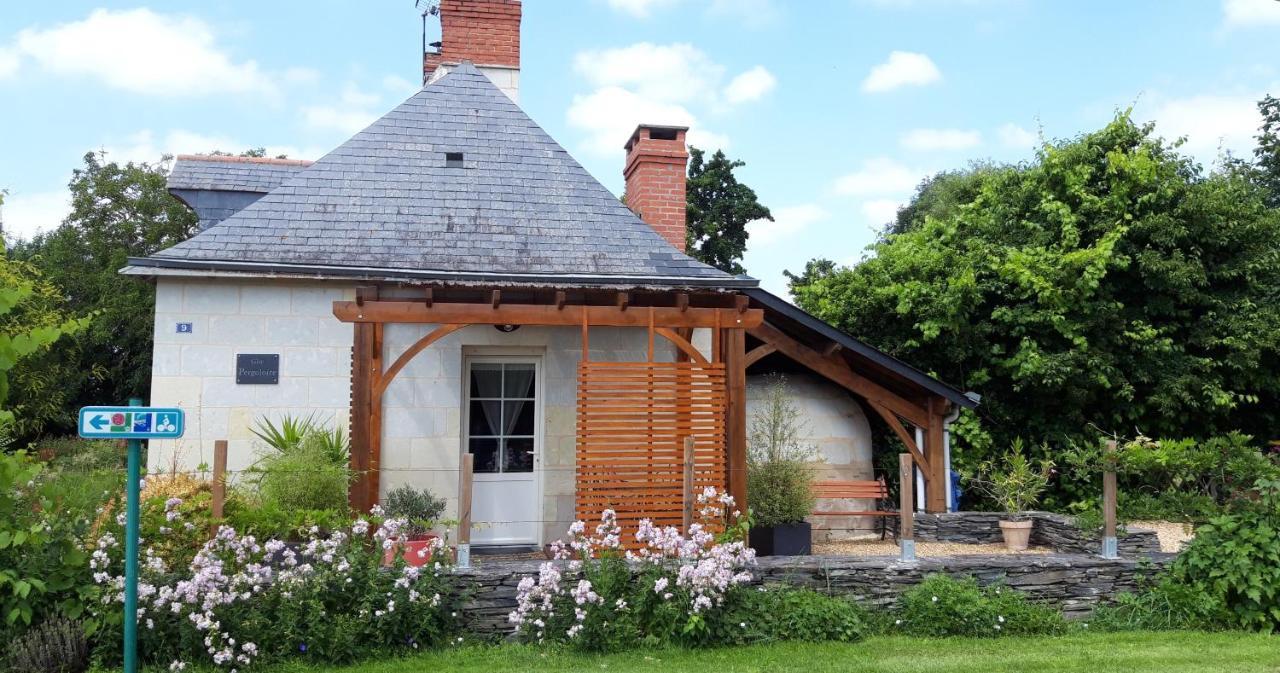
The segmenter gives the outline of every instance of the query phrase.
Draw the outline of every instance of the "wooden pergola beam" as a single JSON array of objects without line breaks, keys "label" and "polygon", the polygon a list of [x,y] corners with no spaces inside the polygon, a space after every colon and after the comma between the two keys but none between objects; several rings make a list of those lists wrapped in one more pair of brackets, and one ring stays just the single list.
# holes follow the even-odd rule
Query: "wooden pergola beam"
[{"label": "wooden pergola beam", "polygon": [[920,428],[927,427],[929,414],[926,409],[886,389],[872,381],[854,372],[839,354],[826,355],[797,341],[770,324],[762,322],[759,326],[747,329],[752,336],[774,347],[781,353],[860,396],[883,406]]},{"label": "wooden pergola beam", "polygon": [[[333,313],[341,322],[360,323],[470,324],[502,324],[558,326],[582,326],[649,327],[650,311],[628,310],[620,306],[562,306],[535,304],[449,303],[434,302],[430,307],[421,302],[392,300],[384,301],[371,300],[365,297],[362,304],[354,301],[338,301],[333,303]],[[727,328],[750,329],[763,324],[763,309],[749,309],[740,311],[736,308],[652,307],[653,327]]]}]

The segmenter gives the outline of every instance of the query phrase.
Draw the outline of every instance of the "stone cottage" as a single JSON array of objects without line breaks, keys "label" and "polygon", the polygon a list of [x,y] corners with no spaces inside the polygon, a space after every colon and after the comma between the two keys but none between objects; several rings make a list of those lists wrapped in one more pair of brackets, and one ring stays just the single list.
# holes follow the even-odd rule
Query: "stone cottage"
[{"label": "stone cottage", "polygon": [[[843,334],[740,276],[732,276],[685,256],[685,128],[642,124],[625,142],[626,205],[620,203],[518,106],[520,2],[516,0],[444,0],[440,5],[443,45],[425,57],[422,90],[315,162],[181,155],[169,178],[169,189],[200,215],[202,230],[193,238],[146,258],[132,259],[122,272],[150,280],[156,287],[155,340],[151,403],[187,409],[187,434],[180,440],[151,442],[149,467],[208,463],[215,440],[229,440],[229,470],[244,470],[260,449],[250,431],[259,418],[314,414],[351,428],[354,507],[366,509],[399,483],[428,488],[456,506],[461,456],[474,457],[474,544],[537,545],[559,537],[571,521],[613,506],[627,523],[645,515],[678,522],[682,445],[693,437],[698,484],[724,487],[744,502],[747,429],[758,381],[771,372],[786,372],[829,477],[864,480],[872,476],[870,413],[879,416],[916,456],[925,509],[943,511],[947,502],[947,422],[958,409],[975,403],[959,391]],[[830,518],[825,524],[842,532],[867,524]]]}]

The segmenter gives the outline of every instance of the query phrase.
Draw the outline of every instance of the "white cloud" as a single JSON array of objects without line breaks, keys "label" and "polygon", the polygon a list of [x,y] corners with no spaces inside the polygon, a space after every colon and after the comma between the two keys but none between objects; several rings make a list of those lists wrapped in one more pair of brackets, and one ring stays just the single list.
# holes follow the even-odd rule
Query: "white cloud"
[{"label": "white cloud", "polygon": [[1216,158],[1219,148],[1241,154],[1250,152],[1254,145],[1254,137],[1262,121],[1255,102],[1261,95],[1199,95],[1183,98],[1167,99],[1157,103],[1151,116],[1156,122],[1158,132],[1169,139],[1186,136],[1187,141],[1183,148],[1203,161],[1211,161]]},{"label": "white cloud", "polygon": [[862,91],[872,93],[888,91],[905,86],[920,86],[939,81],[942,77],[939,69],[927,55],[920,53],[900,51],[893,51],[885,62],[874,66],[862,84]]},{"label": "white cloud", "polygon": [[981,144],[981,133],[974,130],[950,129],[914,129],[903,134],[900,141],[903,147],[916,151],[954,151],[974,148]]},{"label": "white cloud", "polygon": [[1224,26],[1230,28],[1252,28],[1273,25],[1280,25],[1280,3],[1275,0],[1222,0]]},{"label": "white cloud", "polygon": [[598,87],[618,86],[629,89],[643,97],[659,101],[682,102],[703,97],[716,90],[724,72],[724,67],[714,62],[701,51],[690,44],[659,45],[643,42],[624,47],[604,50],[590,50],[578,53],[574,60],[575,70],[586,78],[591,85]]},{"label": "white cloud", "polygon": [[16,238],[28,240],[37,234],[55,229],[69,213],[71,209],[69,192],[65,189],[55,191],[26,193],[17,191],[6,196],[0,208],[0,221],[3,225],[3,232],[6,238]]},{"label": "white cloud", "polygon": [[602,156],[619,155],[630,134],[639,123],[689,126],[693,128],[696,117],[680,104],[654,101],[621,87],[605,87],[588,94],[574,96],[568,111],[569,124],[588,132],[587,149]]},{"label": "white cloud", "polygon": [[[117,141],[104,144],[103,149],[107,154],[107,160],[119,162],[158,162],[164,155],[199,154],[220,151],[236,154],[245,150],[263,145],[221,135],[212,135],[188,130],[176,129],[159,136],[151,130],[141,130]],[[273,157],[282,155],[297,159],[317,159],[331,148],[301,147],[290,145],[264,145],[267,156]]]},{"label": "white cloud", "polygon": [[777,80],[765,67],[759,65],[738,75],[732,79],[725,89],[724,96],[729,103],[736,104],[758,100],[769,92],[776,86]]},{"label": "white cloud", "polygon": [[400,76],[394,74],[390,74],[382,77],[382,86],[388,91],[395,95],[411,95],[421,89],[421,84],[413,82]]},{"label": "white cloud", "polygon": [[[704,149],[726,149],[730,143],[728,138],[700,125],[692,108],[698,105],[709,107],[720,105],[719,94],[725,69],[690,44],[657,45],[650,43],[638,43],[627,47],[579,52],[574,59],[575,69],[595,89],[589,93],[575,95],[567,112],[569,124],[586,132],[585,148],[591,153],[603,156],[617,155],[630,134],[639,123],[679,125],[690,126],[687,142]],[[749,82],[743,87],[758,86],[759,82]]]},{"label": "white cloud", "polygon": [[997,129],[996,133],[1000,143],[1007,148],[1023,150],[1035,148],[1039,143],[1038,135],[1017,124],[1011,122],[1002,125]]},{"label": "white cloud", "polygon": [[309,126],[316,129],[337,131],[348,135],[352,135],[362,130],[375,121],[385,112],[377,107],[381,100],[381,96],[363,91],[352,83],[347,83],[333,104],[308,106],[301,109],[304,122]]},{"label": "white cloud", "polygon": [[20,63],[18,55],[14,50],[0,47],[0,80],[12,76],[17,72]]},{"label": "white cloud", "polygon": [[872,224],[878,226],[889,222],[895,219],[899,208],[902,204],[899,201],[891,199],[872,199],[861,204],[860,210],[867,221]]},{"label": "white cloud", "polygon": [[643,18],[651,15],[653,11],[673,6],[678,4],[679,0],[607,0],[607,4],[613,9],[634,16]]},{"label": "white cloud", "polygon": [[773,0],[712,0],[707,9],[707,14],[713,17],[731,17],[748,28],[761,28],[775,25],[779,19],[781,12]]},{"label": "white cloud", "polygon": [[881,157],[864,161],[860,170],[837,178],[834,185],[835,194],[851,196],[878,196],[910,193],[928,173],[924,171],[910,168],[889,158]]},{"label": "white cloud", "polygon": [[755,220],[746,224],[749,237],[749,246],[768,245],[784,241],[800,233],[812,223],[826,219],[830,215],[826,210],[814,204],[797,205],[773,209],[774,221],[764,220]]},{"label": "white cloud", "polygon": [[236,61],[216,44],[215,31],[205,22],[195,17],[159,14],[145,8],[118,11],[96,9],[85,19],[44,29],[29,28],[19,32],[12,48],[20,55],[33,60],[46,71],[63,75],[78,75],[92,77],[111,87],[136,93],[160,96],[178,96],[235,93],[275,94],[277,83],[252,60]]}]

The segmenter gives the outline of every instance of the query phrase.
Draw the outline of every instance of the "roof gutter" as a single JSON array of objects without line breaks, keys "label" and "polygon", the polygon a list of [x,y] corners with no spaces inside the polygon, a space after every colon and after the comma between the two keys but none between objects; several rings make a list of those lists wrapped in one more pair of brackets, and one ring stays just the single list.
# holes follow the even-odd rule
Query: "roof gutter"
[{"label": "roof gutter", "polygon": [[185,270],[199,276],[203,272],[234,272],[326,278],[501,283],[543,284],[588,286],[615,286],[622,285],[680,287],[718,289],[750,289],[758,286],[758,280],[745,276],[726,278],[706,278],[671,276],[627,276],[600,274],[526,274],[413,270],[389,268],[209,260],[172,259],[153,257],[138,258],[130,257],[128,261],[129,266],[121,272],[131,275],[146,275],[146,268]]}]

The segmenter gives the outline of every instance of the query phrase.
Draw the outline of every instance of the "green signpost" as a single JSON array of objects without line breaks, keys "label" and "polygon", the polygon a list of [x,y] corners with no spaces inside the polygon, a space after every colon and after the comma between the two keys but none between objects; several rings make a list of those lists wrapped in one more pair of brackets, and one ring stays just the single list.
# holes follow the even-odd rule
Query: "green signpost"
[{"label": "green signpost", "polygon": [[79,415],[79,435],[88,438],[126,438],[128,447],[126,490],[124,618],[123,623],[123,653],[124,673],[137,673],[137,598],[142,439],[181,438],[184,428],[184,413],[178,408],[142,408],[142,400],[130,399],[128,407],[83,407]]}]

